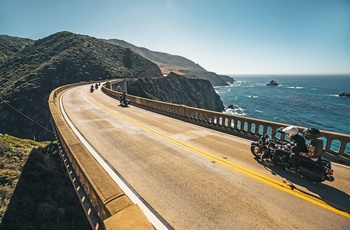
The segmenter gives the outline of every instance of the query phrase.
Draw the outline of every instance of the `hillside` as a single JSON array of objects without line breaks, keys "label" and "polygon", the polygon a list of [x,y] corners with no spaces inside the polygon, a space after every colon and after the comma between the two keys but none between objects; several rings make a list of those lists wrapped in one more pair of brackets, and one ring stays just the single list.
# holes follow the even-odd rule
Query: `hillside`
[{"label": "hillside", "polygon": [[24,48],[28,45],[30,45],[34,43],[34,41],[29,39],[14,37],[13,37],[6,35],[0,35],[0,63],[4,60],[11,57],[16,53]]},{"label": "hillside", "polygon": [[138,47],[125,41],[116,39],[109,39],[108,42],[130,49],[134,52],[140,55],[157,64],[162,71],[163,75],[167,75],[172,72],[191,78],[205,79],[210,81],[213,86],[227,85],[227,82],[231,82],[235,80],[228,76],[223,75],[219,75],[213,72],[209,72],[202,67],[196,63],[186,58],[177,55],[173,55],[161,52],[153,51],[142,47]]},{"label": "hillside", "polygon": [[164,70],[163,74],[166,75],[170,73],[170,72],[174,72],[177,73],[177,70],[187,69],[188,70],[203,71],[207,71],[199,65],[188,59],[177,55],[173,55],[161,52],[152,51],[148,49],[142,47],[138,47],[125,41],[116,39],[109,39],[108,42],[127,48],[130,48],[133,52],[137,53],[146,58],[163,67],[162,70]]},{"label": "hillside", "polygon": [[[108,43],[98,39],[87,36],[79,35],[67,32],[60,32],[34,42],[30,42],[23,48],[14,53],[0,63],[0,82],[1,86],[0,91],[0,133],[7,133],[19,137],[43,140],[48,140],[53,138],[51,132],[50,116],[47,103],[48,97],[51,91],[59,86],[76,82],[102,79],[144,77],[162,77],[162,74],[157,65],[144,58],[128,49]],[[39,123],[35,123],[32,120]]]}]

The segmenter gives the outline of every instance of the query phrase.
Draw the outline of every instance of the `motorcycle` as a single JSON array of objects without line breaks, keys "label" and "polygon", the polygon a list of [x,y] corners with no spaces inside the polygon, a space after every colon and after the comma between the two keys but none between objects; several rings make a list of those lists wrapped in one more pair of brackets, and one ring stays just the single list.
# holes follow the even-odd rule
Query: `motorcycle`
[{"label": "motorcycle", "polygon": [[94,92],[94,88],[93,84],[90,88],[90,93],[93,93]]},{"label": "motorcycle", "polygon": [[[272,160],[273,157],[277,149],[282,150],[286,152],[286,154],[278,154],[276,165],[281,165],[285,167],[291,165],[291,161],[289,156],[292,150],[284,149],[279,149],[278,146],[288,146],[288,142],[282,141],[276,138],[273,138],[268,135],[264,135],[257,141],[251,142],[251,152],[259,162],[264,162],[268,159]],[[298,162],[297,173],[315,182],[322,182],[326,180],[331,182],[335,180],[333,176],[334,171],[331,166],[331,162],[322,157],[314,163],[302,162]],[[277,132],[283,133],[280,129]]]},{"label": "motorcycle", "polygon": [[120,106],[125,107],[126,107],[131,103],[129,99],[124,99],[120,98]]}]

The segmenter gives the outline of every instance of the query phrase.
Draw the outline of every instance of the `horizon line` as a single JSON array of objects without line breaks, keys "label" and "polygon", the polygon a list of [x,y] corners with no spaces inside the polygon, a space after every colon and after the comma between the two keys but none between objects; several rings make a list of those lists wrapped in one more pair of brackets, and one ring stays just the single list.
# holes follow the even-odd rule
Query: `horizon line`
[{"label": "horizon line", "polygon": [[231,75],[240,76],[306,76],[304,75],[311,76],[350,76],[350,73],[224,73],[226,74],[220,73],[216,73],[219,75],[226,75],[233,76]]}]

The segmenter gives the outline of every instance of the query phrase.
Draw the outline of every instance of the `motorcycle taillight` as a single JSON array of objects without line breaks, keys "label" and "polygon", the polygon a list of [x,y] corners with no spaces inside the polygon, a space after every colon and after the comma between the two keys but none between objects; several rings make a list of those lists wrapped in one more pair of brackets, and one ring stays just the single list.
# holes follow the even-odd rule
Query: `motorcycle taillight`
[{"label": "motorcycle taillight", "polygon": [[333,169],[329,169],[327,172],[328,175],[333,175],[334,171]]}]

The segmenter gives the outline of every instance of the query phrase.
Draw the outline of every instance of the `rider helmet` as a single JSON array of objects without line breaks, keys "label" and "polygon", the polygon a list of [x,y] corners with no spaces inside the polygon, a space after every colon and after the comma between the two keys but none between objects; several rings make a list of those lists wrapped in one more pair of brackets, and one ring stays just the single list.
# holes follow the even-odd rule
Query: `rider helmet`
[{"label": "rider helmet", "polygon": [[320,137],[321,136],[321,132],[318,129],[314,128],[307,128],[309,129],[305,129],[303,132],[304,137],[309,140],[310,139],[315,139]]},{"label": "rider helmet", "polygon": [[291,137],[297,135],[299,131],[298,128],[297,128],[294,126],[287,126],[289,127],[284,127],[286,128],[282,129],[282,132],[286,133],[289,137]]}]

